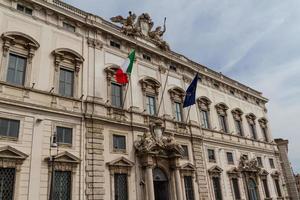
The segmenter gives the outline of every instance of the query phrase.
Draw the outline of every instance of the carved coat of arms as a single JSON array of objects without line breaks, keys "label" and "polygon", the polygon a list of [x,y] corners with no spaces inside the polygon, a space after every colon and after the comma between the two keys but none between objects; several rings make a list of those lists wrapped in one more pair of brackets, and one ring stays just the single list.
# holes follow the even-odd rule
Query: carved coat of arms
[{"label": "carved coat of arms", "polygon": [[111,18],[111,21],[116,23],[120,23],[122,25],[121,30],[125,35],[133,37],[142,37],[150,39],[150,40],[160,48],[164,50],[170,50],[169,44],[165,41],[163,40],[163,36],[166,31],[166,18],[165,18],[163,27],[159,26],[152,30],[154,24],[149,14],[147,13],[142,13],[138,18],[135,14],[130,11],[128,16],[125,18],[120,15]]}]

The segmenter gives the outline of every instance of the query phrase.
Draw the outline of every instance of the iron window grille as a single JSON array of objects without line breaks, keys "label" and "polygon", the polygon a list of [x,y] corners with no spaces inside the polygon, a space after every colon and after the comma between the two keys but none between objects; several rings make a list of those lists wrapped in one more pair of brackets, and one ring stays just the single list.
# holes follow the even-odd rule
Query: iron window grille
[{"label": "iron window grille", "polygon": [[53,200],[71,200],[71,180],[72,180],[71,176],[72,172],[70,171],[54,171],[54,175],[53,194]]},{"label": "iron window grille", "polygon": [[15,168],[0,168],[0,199],[3,200],[13,200],[14,198],[14,189],[16,172]]},{"label": "iron window grille", "polygon": [[115,200],[128,200],[128,187],[127,178],[127,174],[114,174],[114,183],[115,195]]}]

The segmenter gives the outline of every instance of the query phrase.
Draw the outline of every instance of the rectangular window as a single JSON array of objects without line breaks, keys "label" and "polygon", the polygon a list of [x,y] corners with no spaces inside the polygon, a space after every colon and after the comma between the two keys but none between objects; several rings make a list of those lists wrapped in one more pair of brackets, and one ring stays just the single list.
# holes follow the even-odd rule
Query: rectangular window
[{"label": "rectangular window", "polygon": [[262,158],[261,157],[257,157],[258,166],[261,167],[263,167]]},{"label": "rectangular window", "polygon": [[120,49],[121,47],[120,43],[118,43],[114,41],[110,41],[110,46]]},{"label": "rectangular window", "polygon": [[186,200],[194,200],[194,194],[193,185],[193,181],[191,176],[184,176],[185,192],[186,196]]},{"label": "rectangular window", "polygon": [[126,149],[126,137],[121,135],[113,135],[113,146],[114,150],[118,150],[125,151]]},{"label": "rectangular window", "polygon": [[224,133],[228,133],[227,123],[226,120],[227,120],[225,115],[219,115],[219,118],[221,127],[221,131],[226,132]]},{"label": "rectangular window", "polygon": [[146,61],[151,61],[151,57],[149,55],[143,54],[143,59],[148,60]]},{"label": "rectangular window", "polygon": [[201,110],[200,113],[201,111],[201,116],[202,124],[201,124],[203,128],[205,128],[209,129],[210,128],[209,123],[209,118],[208,111],[206,110]]},{"label": "rectangular window", "polygon": [[184,151],[183,154],[183,158],[185,159],[189,159],[189,155],[188,146],[186,145],[181,145]]},{"label": "rectangular window", "polygon": [[262,180],[263,185],[265,196],[266,198],[270,198],[270,194],[268,186],[267,179],[265,178],[263,179]]},{"label": "rectangular window", "polygon": [[252,138],[256,140],[257,138],[256,129],[255,124],[249,124],[251,133],[252,134]]},{"label": "rectangular window", "polygon": [[153,115],[157,114],[156,113],[156,101],[155,97],[151,96],[147,96],[146,99],[147,97],[147,108],[148,114]]},{"label": "rectangular window", "polygon": [[230,165],[234,164],[233,154],[234,153],[230,152],[225,153],[227,154],[227,158],[228,164],[232,164]]},{"label": "rectangular window", "polygon": [[235,120],[235,124],[236,130],[238,135],[243,136],[242,122],[239,120]]},{"label": "rectangular window", "polygon": [[32,15],[33,10],[32,9],[22,5],[18,4],[17,5],[17,10],[26,14],[31,15]]},{"label": "rectangular window", "polygon": [[268,142],[268,138],[267,129],[266,127],[263,127],[261,128],[263,133],[264,139],[267,143]]},{"label": "rectangular window", "polygon": [[15,168],[0,168],[0,199],[7,200],[13,200],[14,194],[15,176]]},{"label": "rectangular window", "polygon": [[119,108],[121,108],[123,106],[122,103],[123,102],[122,97],[122,86],[118,84],[114,83],[111,84],[112,93],[111,91],[112,97],[112,106]]},{"label": "rectangular window", "polygon": [[215,151],[212,149],[208,149],[208,156],[209,162],[216,162],[215,155]]},{"label": "rectangular window", "polygon": [[222,200],[222,194],[220,182],[220,178],[218,177],[212,177],[213,185],[214,192],[215,198],[215,200]]},{"label": "rectangular window", "polygon": [[10,119],[0,118],[0,136],[10,137],[17,138],[18,138],[19,133],[20,121],[18,120],[14,120]]},{"label": "rectangular window", "polygon": [[13,84],[20,85],[24,85],[26,69],[27,58],[23,57],[13,54],[9,54],[9,60],[7,72],[7,82]]},{"label": "rectangular window", "polygon": [[127,178],[127,174],[114,174],[114,182],[115,198],[113,199],[118,200],[128,200],[128,187]]},{"label": "rectangular window", "polygon": [[56,200],[71,200],[71,179],[72,181],[71,176],[72,172],[70,171],[57,171],[57,169],[54,173],[54,177],[53,192],[53,199]]},{"label": "rectangular window", "polygon": [[274,179],[276,189],[278,197],[282,197],[281,189],[280,186],[279,179],[275,178],[277,179]]},{"label": "rectangular window", "polygon": [[72,144],[72,133],[73,129],[71,128],[69,128],[57,126],[56,128],[57,134],[56,132],[57,136],[57,143],[62,144]]},{"label": "rectangular window", "polygon": [[239,183],[237,178],[232,178],[232,183],[235,199],[236,200],[240,200],[241,198],[240,190],[239,187]]},{"label": "rectangular window", "polygon": [[273,170],[275,168],[274,161],[271,157],[269,160],[270,166]]},{"label": "rectangular window", "polygon": [[60,70],[59,87],[59,94],[63,96],[70,97],[74,96],[73,95],[73,88],[74,76],[74,72],[72,71],[61,68]]},{"label": "rectangular window", "polygon": [[73,32],[75,32],[76,28],[76,27],[66,22],[63,22],[63,28],[68,31]]},{"label": "rectangular window", "polygon": [[175,102],[175,117],[176,121],[180,121],[181,123],[182,119],[182,107],[181,103],[177,102]]}]

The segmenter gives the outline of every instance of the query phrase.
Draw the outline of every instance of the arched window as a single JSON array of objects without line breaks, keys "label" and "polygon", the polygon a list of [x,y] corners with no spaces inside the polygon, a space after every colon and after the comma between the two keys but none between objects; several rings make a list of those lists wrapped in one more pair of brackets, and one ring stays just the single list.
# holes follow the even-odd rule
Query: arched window
[{"label": "arched window", "polygon": [[54,57],[55,72],[54,79],[55,91],[59,94],[66,97],[77,97],[78,95],[79,76],[78,75],[82,64],[84,60],[82,56],[73,50],[65,48],[61,48],[53,51],[52,54]]},{"label": "arched window", "polygon": [[209,107],[211,103],[211,102],[208,98],[204,97],[200,97],[199,99],[198,97],[198,104],[200,111],[201,125],[204,129],[205,128],[209,129],[211,127],[210,122],[210,107]]},{"label": "arched window", "polygon": [[251,113],[247,115],[246,116],[249,126],[250,131],[252,138],[253,139],[255,139],[256,141],[257,137],[256,124],[255,119],[256,121],[256,116],[252,113]]},{"label": "arched window", "polygon": [[218,115],[220,126],[222,132],[229,133],[227,117],[227,114],[228,106],[223,103],[220,103],[215,106],[216,108],[216,110]]},{"label": "arched window", "polygon": [[157,105],[158,99],[159,89],[161,85],[160,82],[155,79],[151,77],[145,77],[139,81],[142,87],[142,89],[144,100],[144,107],[148,114],[151,115],[157,115],[158,110],[157,112],[158,107]]},{"label": "arched window", "polygon": [[179,122],[183,122],[184,121],[183,116],[183,100],[185,93],[185,91],[181,88],[177,87],[173,87],[173,88],[169,90],[170,96],[171,96],[171,100],[173,108],[173,113],[175,120]]},{"label": "arched window", "polygon": [[267,119],[263,118],[260,118],[258,121],[261,128],[262,133],[265,141],[267,142],[269,141],[268,132],[268,128],[267,123],[268,123]]},{"label": "arched window", "polygon": [[7,32],[0,35],[3,42],[3,51],[1,67],[1,80],[15,85],[30,86],[31,73],[32,69],[32,60],[35,54],[35,51],[39,48],[39,44],[36,40],[29,36],[23,33],[17,32]]},{"label": "arched window", "polygon": [[237,135],[242,136],[244,135],[243,127],[242,122],[242,118],[243,112],[238,108],[234,109],[233,108],[232,113],[233,117],[236,131]]}]

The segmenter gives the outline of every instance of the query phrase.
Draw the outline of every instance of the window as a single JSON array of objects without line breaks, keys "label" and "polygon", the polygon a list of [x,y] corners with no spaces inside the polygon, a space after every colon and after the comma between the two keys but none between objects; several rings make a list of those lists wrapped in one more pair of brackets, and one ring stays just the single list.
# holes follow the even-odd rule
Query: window
[{"label": "window", "polygon": [[13,200],[14,189],[15,181],[15,176],[16,172],[15,168],[0,168],[0,199],[7,200]]},{"label": "window", "polygon": [[221,131],[226,132],[224,133],[228,133],[229,132],[227,122],[227,114],[226,112],[228,108],[225,104],[221,103],[216,105],[216,110],[218,115]]},{"label": "window", "polygon": [[66,22],[63,22],[63,28],[68,31],[73,32],[75,32],[76,29],[75,26],[72,25]]},{"label": "window", "polygon": [[270,198],[270,194],[268,186],[267,178],[263,178],[262,180],[265,196],[266,198]]},{"label": "window", "polygon": [[259,119],[258,121],[260,125],[261,129],[264,139],[265,142],[268,142],[269,141],[268,134],[268,130],[267,123],[268,123],[267,119],[263,118]]},{"label": "window", "polygon": [[32,15],[33,10],[32,9],[22,5],[18,4],[17,5],[17,10],[26,14],[31,15]]},{"label": "window", "polygon": [[148,60],[146,61],[151,61],[151,57],[149,55],[143,54],[143,59]]},{"label": "window", "polygon": [[71,128],[62,127],[58,126],[56,129],[57,133],[56,132],[57,136],[57,143],[62,144],[72,144],[72,133],[73,129]]},{"label": "window", "polygon": [[177,67],[174,65],[170,65],[170,70],[176,72],[177,71]]},{"label": "window", "polygon": [[180,123],[183,119],[182,118],[182,107],[181,103],[177,102],[175,102],[175,117],[176,121],[180,121]]},{"label": "window", "polygon": [[194,200],[194,194],[193,185],[193,181],[191,176],[184,176],[184,182],[185,188],[186,200]]},{"label": "window", "polygon": [[112,100],[112,106],[120,108],[122,108],[123,104],[122,101],[123,103],[122,94],[122,86],[118,84],[114,83],[111,84],[112,93],[111,91],[112,97],[111,96]]},{"label": "window", "polygon": [[209,124],[209,120],[208,111],[206,110],[201,110],[200,113],[201,111],[201,115],[202,127],[205,128],[209,129],[210,128]]},{"label": "window", "polygon": [[273,170],[275,168],[274,161],[271,157],[269,160],[270,166]]},{"label": "window", "polygon": [[248,159],[248,155],[246,154],[241,155],[246,158],[247,161]]},{"label": "window", "polygon": [[232,183],[234,194],[235,200],[240,200],[241,198],[241,196],[239,186],[238,178],[232,178],[231,181],[232,179]]},{"label": "window", "polygon": [[18,120],[14,120],[10,119],[0,118],[0,136],[10,137],[17,138],[18,138],[19,132],[20,121]]},{"label": "window", "polygon": [[114,150],[118,150],[125,151],[126,149],[126,137],[121,135],[113,135],[113,146]]},{"label": "window", "polygon": [[258,166],[260,167],[264,167],[263,166],[262,158],[261,157],[257,157]]},{"label": "window", "polygon": [[220,182],[220,178],[218,177],[212,177],[213,186],[215,198],[215,200],[222,200],[222,194]]},{"label": "window", "polygon": [[250,129],[252,136],[253,139],[257,139],[256,130],[255,124],[250,124]]},{"label": "window", "polygon": [[188,146],[186,145],[181,145],[184,151],[183,154],[183,158],[185,159],[189,159],[189,155]]},{"label": "window", "polygon": [[210,128],[209,115],[209,106],[211,102],[210,100],[205,97],[201,97],[200,99],[199,97],[198,104],[200,108],[200,111],[201,125],[203,128],[207,128],[208,130]]},{"label": "window", "polygon": [[71,171],[57,171],[57,169],[54,173],[54,177],[53,192],[53,199],[56,200],[71,200]]},{"label": "window", "polygon": [[243,136],[242,122],[239,120],[235,120],[235,124],[236,130],[238,135]]},{"label": "window", "polygon": [[18,85],[24,85],[26,68],[27,59],[24,57],[19,56],[14,54],[9,54],[9,60],[7,74],[7,82],[10,83]]},{"label": "window", "polygon": [[275,185],[278,197],[282,197],[281,189],[280,186],[279,179],[278,178],[274,178]]},{"label": "window", "polygon": [[208,156],[209,162],[216,162],[215,155],[215,154],[214,150],[210,149],[208,149]]},{"label": "window", "polygon": [[233,153],[232,152],[228,152],[226,153],[227,157],[228,164],[234,164]]},{"label": "window", "polygon": [[246,117],[248,121],[250,132],[252,136],[252,138],[256,140],[257,138],[256,128],[256,124],[255,122],[256,116],[253,114],[251,113],[246,116]]},{"label": "window", "polygon": [[147,100],[147,108],[148,114],[153,115],[157,114],[156,113],[156,100],[154,96],[146,96]]},{"label": "window", "polygon": [[237,135],[242,136],[243,136],[243,132],[242,117],[243,112],[239,109],[237,108],[233,110],[232,113],[234,121],[236,131]]},{"label": "window", "polygon": [[114,47],[118,49],[122,48],[121,47],[120,43],[114,41],[110,41],[110,46]]},{"label": "window", "polygon": [[114,174],[114,182],[115,200],[128,200],[128,187],[127,178],[127,174]]},{"label": "window", "polygon": [[74,76],[74,72],[63,68],[60,68],[59,85],[59,94],[63,96],[70,97],[74,96],[73,95],[73,88]]}]

